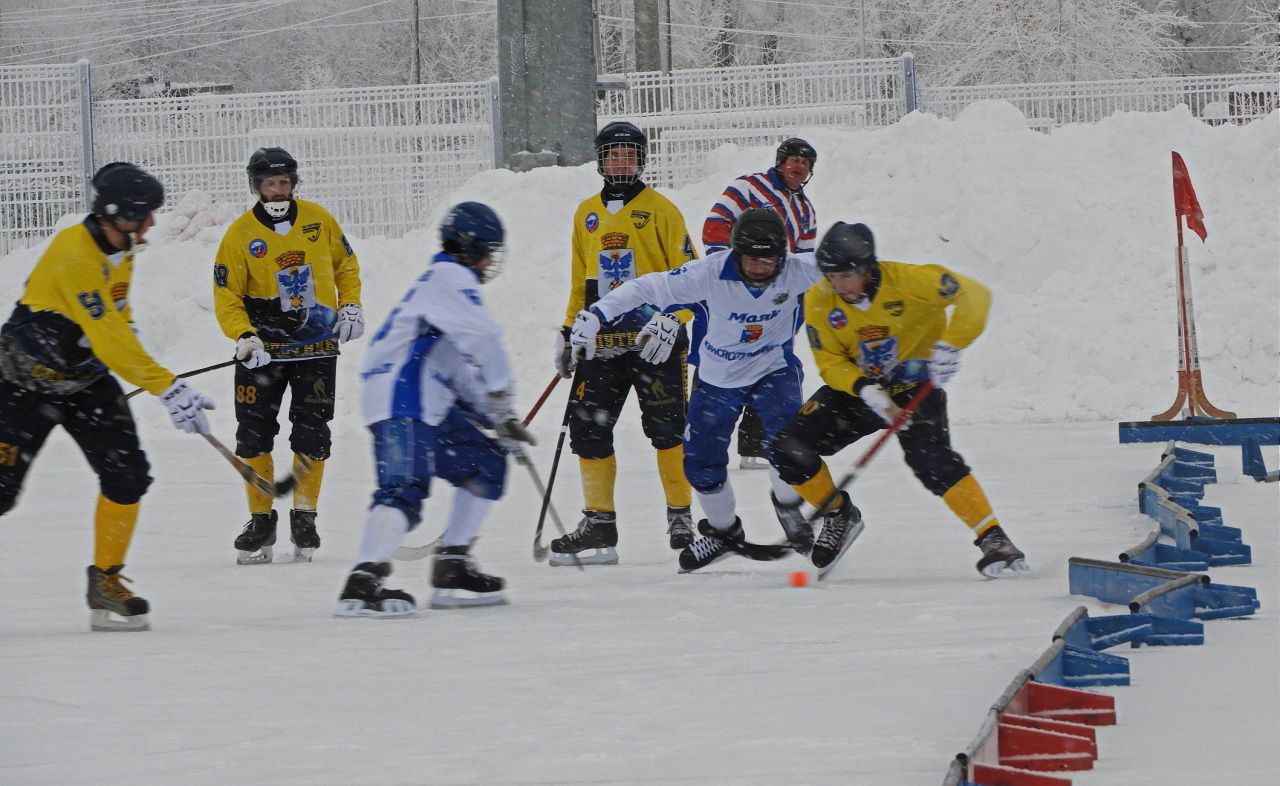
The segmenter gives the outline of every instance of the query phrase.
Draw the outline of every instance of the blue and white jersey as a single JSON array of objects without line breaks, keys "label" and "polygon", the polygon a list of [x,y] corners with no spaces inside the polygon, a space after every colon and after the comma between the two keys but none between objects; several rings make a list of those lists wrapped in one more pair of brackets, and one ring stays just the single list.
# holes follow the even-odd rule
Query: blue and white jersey
[{"label": "blue and white jersey", "polygon": [[437,426],[455,404],[485,414],[488,393],[513,390],[513,376],[502,340],[503,330],[484,308],[477,274],[445,253],[435,255],[432,266],[415,282],[379,328],[365,352],[361,374],[363,385],[363,414],[366,425],[393,418],[410,418]]},{"label": "blue and white jersey", "polygon": [[592,307],[605,322],[646,303],[668,311],[688,308],[694,314],[689,363],[697,366],[699,379],[717,387],[734,388],[750,385],[779,368],[801,365],[793,351],[794,337],[803,322],[802,296],[821,277],[813,253],[788,254],[779,275],[765,287],[751,287],[740,277],[736,252],[720,251],[671,271],[647,274],[620,286],[597,301]]}]

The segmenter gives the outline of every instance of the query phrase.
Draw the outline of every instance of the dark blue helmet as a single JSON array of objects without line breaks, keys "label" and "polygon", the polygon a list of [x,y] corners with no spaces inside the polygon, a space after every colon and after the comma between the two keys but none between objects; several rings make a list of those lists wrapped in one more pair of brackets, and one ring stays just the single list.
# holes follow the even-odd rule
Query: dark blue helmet
[{"label": "dark blue helmet", "polygon": [[[608,184],[628,186],[640,179],[647,162],[648,141],[643,131],[632,123],[624,121],[615,121],[608,124],[597,133],[594,142],[597,160],[597,170]],[[605,168],[605,159],[608,153],[615,148],[634,150],[638,166],[634,173],[607,175]]]},{"label": "dark blue helmet", "polygon": [[91,211],[96,216],[113,221],[137,222],[145,220],[147,216],[159,208],[164,203],[164,188],[158,179],[132,163],[122,162],[113,162],[105,165],[96,172],[91,181],[93,189]]},{"label": "dark blue helmet", "polygon": [[463,261],[475,264],[488,256],[489,262],[485,270],[480,272],[483,281],[492,280],[500,270],[504,245],[504,228],[496,213],[485,204],[469,201],[453,206],[439,228],[443,250],[458,257]]},{"label": "dark blue helmet", "polygon": [[298,185],[298,163],[287,151],[279,147],[265,147],[257,150],[252,154],[246,167],[251,189],[254,193],[258,193],[261,182],[268,177],[276,175],[287,175],[294,186]]},{"label": "dark blue helmet", "polygon": [[[734,223],[731,234],[731,247],[738,257],[737,264],[744,281],[756,286],[765,286],[781,273],[786,257],[788,242],[784,223],[780,215],[772,208],[751,208],[744,211]],[[750,279],[742,269],[742,257],[771,258],[776,261],[773,274],[766,279]]]},{"label": "dark blue helmet", "polygon": [[870,273],[878,268],[874,237],[870,229],[862,223],[851,224],[836,222],[823,236],[816,250],[816,264],[823,273],[843,272],[852,271],[862,273]]},{"label": "dark blue helmet", "polygon": [[811,171],[816,165],[817,154],[814,147],[804,139],[794,137],[784,140],[776,150],[775,166],[780,167],[790,156],[797,156],[809,161]]}]

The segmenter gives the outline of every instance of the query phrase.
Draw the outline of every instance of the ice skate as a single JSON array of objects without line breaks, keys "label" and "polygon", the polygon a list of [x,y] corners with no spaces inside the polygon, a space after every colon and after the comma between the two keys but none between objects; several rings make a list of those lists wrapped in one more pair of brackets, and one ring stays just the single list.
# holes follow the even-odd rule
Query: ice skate
[{"label": "ice skate", "polygon": [[989,578],[997,578],[1025,574],[1031,571],[1025,560],[1025,554],[1014,545],[998,524],[988,529],[974,542],[983,552],[983,556],[976,564],[977,571]]},{"label": "ice skate", "polygon": [[439,547],[433,567],[432,584],[434,589],[429,606],[434,609],[443,609],[507,604],[507,600],[503,592],[505,582],[502,578],[485,574],[477,570],[468,553],[469,546]]},{"label": "ice skate", "polygon": [[584,565],[614,565],[619,563],[616,551],[617,540],[616,513],[584,510],[584,515],[575,531],[551,541],[549,564],[553,566],[571,566],[580,563]]},{"label": "ice skate", "polygon": [[416,610],[415,599],[403,591],[384,588],[384,582],[391,572],[390,562],[373,563],[367,562],[356,566],[351,573],[341,594],[335,615],[341,617],[399,617],[412,616]]},{"label": "ice skate", "polygon": [[311,562],[313,553],[322,544],[316,529],[316,511],[290,510],[290,531],[291,539],[295,547],[294,562]]},{"label": "ice skate", "polygon": [[799,508],[787,508],[780,503],[775,495],[771,493],[770,497],[774,507],[775,513],[791,547],[799,554],[806,555],[810,553],[814,544],[814,533],[812,525]]},{"label": "ice skate", "polygon": [[841,501],[838,507],[824,515],[824,523],[812,549],[811,556],[812,563],[820,569],[819,578],[823,578],[833,568],[864,529],[864,525],[859,509],[853,505],[847,493],[841,491],[840,496]]},{"label": "ice skate", "polygon": [[682,549],[692,544],[695,538],[690,507],[667,507],[667,513],[669,544],[670,548],[677,550]]},{"label": "ice skate", "polygon": [[712,529],[706,519],[698,521],[698,531],[703,534],[680,553],[678,560],[680,572],[685,573],[698,570],[734,553],[727,540],[735,540],[741,542],[745,540],[745,535],[739,518],[735,518],[733,525],[727,532]]},{"label": "ice skate", "polygon": [[150,606],[146,600],[136,596],[120,582],[132,581],[121,575],[122,565],[113,566],[105,570],[92,565],[87,568],[88,581],[87,602],[91,610],[91,629],[95,631],[143,631],[150,630],[148,614]]},{"label": "ice skate", "polygon": [[276,541],[277,514],[274,510],[267,513],[254,513],[240,535],[235,539],[234,546],[237,551],[237,564],[241,565],[269,563],[273,560],[272,548]]},{"label": "ice skate", "polygon": [[747,456],[745,455],[740,457],[739,468],[742,470],[768,470],[770,466],[769,462],[766,458],[757,456]]}]

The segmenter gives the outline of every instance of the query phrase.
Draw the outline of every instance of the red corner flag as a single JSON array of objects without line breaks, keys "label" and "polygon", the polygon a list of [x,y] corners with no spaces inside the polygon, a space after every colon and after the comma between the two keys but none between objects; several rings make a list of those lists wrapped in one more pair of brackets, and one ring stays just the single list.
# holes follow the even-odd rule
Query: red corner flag
[{"label": "red corner flag", "polygon": [[1186,216],[1186,226],[1198,235],[1203,243],[1207,238],[1207,230],[1203,222],[1204,215],[1196,196],[1185,162],[1177,152],[1172,152],[1173,187],[1176,216]]}]

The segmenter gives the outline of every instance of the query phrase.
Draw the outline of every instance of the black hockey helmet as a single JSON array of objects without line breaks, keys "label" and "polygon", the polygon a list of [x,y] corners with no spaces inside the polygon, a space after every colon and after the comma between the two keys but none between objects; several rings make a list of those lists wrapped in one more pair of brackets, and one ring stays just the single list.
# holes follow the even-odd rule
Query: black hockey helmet
[{"label": "black hockey helmet", "polygon": [[492,280],[500,271],[503,254],[505,230],[496,213],[489,206],[473,201],[468,201],[453,206],[439,227],[443,251],[473,263],[488,257],[490,262],[481,274],[482,281]]},{"label": "black hockey helmet", "polygon": [[[788,247],[786,231],[782,218],[776,211],[768,208],[751,208],[744,211],[738,218],[732,228],[730,244],[732,249],[738,256],[737,263],[740,275],[749,284],[762,286],[770,282],[781,273]],[[743,269],[742,257],[771,258],[776,262],[773,274],[766,279],[756,279],[748,277]]]},{"label": "black hockey helmet", "polygon": [[798,156],[809,161],[811,172],[816,166],[817,153],[815,148],[804,139],[794,137],[784,140],[776,150],[775,167],[780,167],[790,156]]},{"label": "black hockey helmet", "polygon": [[135,222],[144,220],[164,203],[164,188],[158,179],[134,164],[126,162],[112,162],[101,167],[92,178],[92,192],[91,212],[98,217],[116,222],[120,221]]},{"label": "black hockey helmet", "polygon": [[[611,185],[630,185],[640,179],[646,165],[648,144],[647,138],[643,131],[632,123],[624,121],[614,121],[604,126],[597,134],[594,141],[597,163],[597,172]],[[636,150],[638,167],[634,174],[624,175],[609,175],[605,173],[604,162],[607,151],[624,146]]]},{"label": "black hockey helmet", "polygon": [[296,187],[299,181],[298,176],[298,163],[287,151],[280,147],[265,147],[258,149],[252,154],[246,167],[250,188],[253,193],[259,193],[260,183],[268,177],[278,175],[287,175],[292,185]]},{"label": "black hockey helmet", "polygon": [[863,223],[849,224],[837,221],[823,236],[816,250],[816,260],[818,268],[824,273],[844,272],[851,271],[868,274],[878,269],[873,232]]}]

